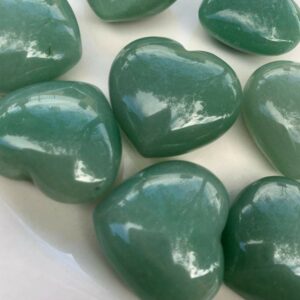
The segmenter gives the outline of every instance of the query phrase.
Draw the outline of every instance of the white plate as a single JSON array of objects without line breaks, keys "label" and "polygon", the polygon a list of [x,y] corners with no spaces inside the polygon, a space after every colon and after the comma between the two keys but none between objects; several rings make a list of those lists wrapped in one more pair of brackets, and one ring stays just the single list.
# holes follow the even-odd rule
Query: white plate
[{"label": "white plate", "polygon": [[[13,181],[0,177],[0,234],[1,238],[0,255],[0,300],[131,300],[136,299],[115,276],[101,255],[94,233],[91,218],[94,205],[86,206],[66,205],[50,200],[29,183]],[[199,24],[198,19],[199,0],[178,0],[172,7],[161,14],[135,23],[125,24],[105,24],[96,17],[85,0],[69,0],[77,16],[81,31],[83,44],[83,57],[80,63],[61,79],[85,81],[97,85],[108,97],[108,76],[111,63],[123,46],[138,38],[148,36],[163,36],[175,39],[191,50],[203,50],[212,52],[226,61],[235,69],[243,85],[255,69],[268,62],[281,59],[300,60],[300,46],[288,54],[278,57],[264,57],[240,53],[222,45],[208,37]],[[233,199],[242,188],[258,179],[276,173],[255,146],[240,120],[224,136],[207,146],[178,158],[191,161],[204,166],[216,174],[224,183]],[[141,158],[124,140],[123,169],[123,179],[158,160]],[[242,299],[223,286],[215,300],[233,300]],[[300,0],[295,1],[300,5]]]}]

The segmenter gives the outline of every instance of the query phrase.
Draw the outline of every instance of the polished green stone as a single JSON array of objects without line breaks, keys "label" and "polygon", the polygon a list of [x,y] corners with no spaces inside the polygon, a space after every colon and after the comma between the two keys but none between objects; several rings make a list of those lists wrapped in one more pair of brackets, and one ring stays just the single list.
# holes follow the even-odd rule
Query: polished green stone
[{"label": "polished green stone", "polygon": [[123,49],[114,61],[110,75],[110,93],[113,110],[122,128],[140,153],[144,156],[151,157],[178,155],[184,153],[213,141],[227,131],[235,121],[239,113],[241,98],[241,89],[239,81],[233,70],[221,59],[210,53],[198,51],[187,51],[179,43],[165,38],[151,37],[135,41]]},{"label": "polished green stone", "polygon": [[142,300],[204,300],[212,299],[221,285],[223,276],[223,254],[220,240],[222,231],[228,214],[228,195],[222,183],[209,171],[192,163],[180,161],[171,161],[154,165],[139,173],[121,185],[106,199],[99,204],[94,213],[94,221],[97,235],[106,256],[119,275],[136,293]]},{"label": "polished green stone", "polygon": [[205,29],[214,37],[220,41],[232,47],[243,51],[265,55],[278,55],[290,51],[299,43],[300,37],[300,19],[299,8],[293,0],[203,0],[199,13],[200,20]]},{"label": "polished green stone", "polygon": [[105,21],[110,22],[116,22],[131,21],[139,19],[156,14],[162,11],[174,3],[177,0],[123,0],[119,1],[105,0],[87,0],[94,11],[99,17]]},{"label": "polished green stone", "polygon": [[86,83],[55,81],[38,84],[21,89],[9,94],[1,100],[0,107],[0,174],[11,178],[32,180],[45,194],[58,201],[74,203],[81,203],[97,199],[105,193],[111,186],[117,174],[120,162],[121,150],[119,131],[113,117],[109,104],[100,90],[93,86]]},{"label": "polished green stone", "polygon": [[223,243],[225,258],[225,280],[226,284],[248,300],[299,300],[300,288],[300,184],[293,180],[282,177],[269,177],[260,180],[249,186],[242,192],[231,209],[223,238]]},{"label": "polished green stone", "polygon": [[258,146],[277,169],[285,175],[296,179],[300,179],[300,97],[300,64],[287,61],[277,61],[263,66],[254,73],[249,80],[245,88],[245,97],[243,107],[243,114],[245,122],[253,138]]},{"label": "polished green stone", "polygon": [[34,83],[52,79],[64,73],[77,63],[81,56],[81,43],[79,30],[77,22],[71,8],[66,0],[45,0],[41,1],[21,0],[0,0],[0,92],[7,92]]}]

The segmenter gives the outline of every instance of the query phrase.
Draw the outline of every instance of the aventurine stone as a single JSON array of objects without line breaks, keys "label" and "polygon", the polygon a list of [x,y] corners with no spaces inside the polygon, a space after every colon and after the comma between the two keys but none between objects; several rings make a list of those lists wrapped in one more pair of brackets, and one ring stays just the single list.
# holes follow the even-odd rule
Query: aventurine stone
[{"label": "aventurine stone", "polygon": [[52,79],[64,73],[77,63],[81,56],[81,45],[80,34],[77,22],[71,8],[66,0],[47,0],[39,1],[17,0],[0,0],[0,94],[3,92],[8,92],[26,85],[47,80]]},{"label": "aventurine stone", "polygon": [[110,75],[110,93],[113,110],[122,128],[140,153],[147,157],[153,157],[179,155],[215,140],[231,127],[239,113],[241,98],[241,86],[235,73],[223,60],[210,53],[198,51],[188,51],[180,44],[170,39],[154,37],[134,41],[122,50],[113,63]]},{"label": "aventurine stone", "polygon": [[226,284],[240,294],[245,300],[298,300],[300,293],[300,279],[299,275],[300,265],[300,186],[298,182],[282,177],[269,177],[258,181],[246,188],[241,194],[231,209],[223,238],[223,242],[225,257],[225,280]]},{"label": "aventurine stone", "polygon": [[99,204],[94,214],[94,222],[98,238],[107,258],[121,277],[137,294],[142,300],[205,300],[212,299],[221,285],[223,276],[223,256],[220,238],[226,219],[228,210],[228,195],[223,185],[212,173],[201,167],[191,163],[180,161],[172,161],[158,164],[150,167],[139,173],[121,185],[106,199]]},{"label": "aventurine stone", "polygon": [[121,146],[119,132],[108,103],[101,91],[95,87],[84,83],[56,81],[34,85],[13,92],[1,100],[0,107],[0,174],[15,179],[30,179],[46,194],[56,200],[64,202],[81,203],[97,199],[101,196],[111,187],[117,174],[120,162]]},{"label": "aventurine stone", "polygon": [[277,55],[282,54],[291,50],[299,43],[300,37],[300,18],[299,9],[293,0],[207,0],[203,0],[199,13],[200,20],[205,29],[214,37],[220,41],[232,47],[243,51],[266,55]]},{"label": "aventurine stone", "polygon": [[89,4],[97,15],[102,19],[108,22],[130,21],[139,19],[156,14],[162,11],[174,3],[177,0],[123,0],[119,1],[103,0],[88,0]]},{"label": "aventurine stone", "polygon": [[300,179],[300,64],[287,61],[278,61],[263,66],[254,73],[249,80],[245,88],[245,97],[243,107],[243,114],[245,122],[249,130],[257,145],[279,171],[285,175],[296,179]]}]

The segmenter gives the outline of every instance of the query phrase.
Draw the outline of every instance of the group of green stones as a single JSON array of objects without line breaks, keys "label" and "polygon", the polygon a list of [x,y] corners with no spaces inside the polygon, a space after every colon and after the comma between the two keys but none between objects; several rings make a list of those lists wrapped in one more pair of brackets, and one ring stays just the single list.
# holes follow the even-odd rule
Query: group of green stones
[{"label": "group of green stones", "polygon": [[[263,66],[252,75],[243,91],[235,72],[221,59],[210,53],[198,51],[188,51],[176,41],[158,37],[148,37],[134,41],[123,49],[112,64],[109,80],[109,86],[112,109],[102,92],[94,86],[83,82],[49,81],[64,73],[77,63],[81,56],[81,42],[78,24],[67,0],[0,0],[0,92],[4,95],[0,104],[0,174],[11,178],[31,180],[48,196],[58,201],[69,203],[84,203],[105,197],[95,209],[94,218],[96,232],[104,253],[119,275],[143,300],[211,300],[219,289],[224,277],[225,283],[246,299],[255,300],[300,300],[300,184],[295,180],[300,179],[300,64],[288,61],[278,61]],[[229,213],[229,196],[223,184],[210,171],[192,163],[181,161],[164,162],[145,169],[122,184],[108,195],[118,173],[122,149],[118,124],[142,156],[149,157],[164,157],[182,154],[213,141],[226,132],[236,120],[241,109],[246,125],[258,146],[277,169],[287,177],[270,177],[262,179],[246,188],[239,196]],[[198,16],[202,25],[213,37],[238,50],[265,55],[279,55],[296,47],[300,38],[300,10],[292,0],[203,0]],[[173,4],[176,0],[89,0],[90,5],[101,19],[110,22],[131,21],[155,14]]]}]

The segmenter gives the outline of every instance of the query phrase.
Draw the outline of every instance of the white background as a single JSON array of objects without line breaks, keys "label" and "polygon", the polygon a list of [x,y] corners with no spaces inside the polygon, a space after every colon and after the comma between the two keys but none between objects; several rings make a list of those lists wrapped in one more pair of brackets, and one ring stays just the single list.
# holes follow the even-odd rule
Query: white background
[{"label": "white background", "polygon": [[[61,204],[49,199],[29,183],[13,181],[0,177],[0,300],[131,300],[136,299],[116,277],[102,257],[94,234],[91,215],[94,205],[80,206]],[[198,9],[201,2],[194,0],[179,0],[169,9],[154,17],[130,24],[105,24],[96,17],[85,0],[69,0],[77,16],[82,35],[83,49],[83,58],[76,67],[65,75],[62,79],[84,81],[98,85],[108,97],[108,74],[113,59],[126,44],[138,38],[148,36],[162,36],[172,38],[180,42],[189,50],[203,50],[212,52],[230,64],[237,73],[243,85],[256,68],[268,62],[281,59],[300,60],[300,46],[288,54],[278,57],[263,57],[240,53],[222,45],[208,37],[198,22]],[[225,135],[213,143],[179,158],[197,163],[204,166],[216,174],[224,183],[233,199],[248,184],[260,178],[276,173],[254,145],[240,119]],[[124,149],[121,180],[133,174],[158,160],[141,158],[133,148],[124,140]],[[235,300],[241,299],[224,286],[215,299],[222,300]],[[300,5],[300,0],[295,1]]]}]

